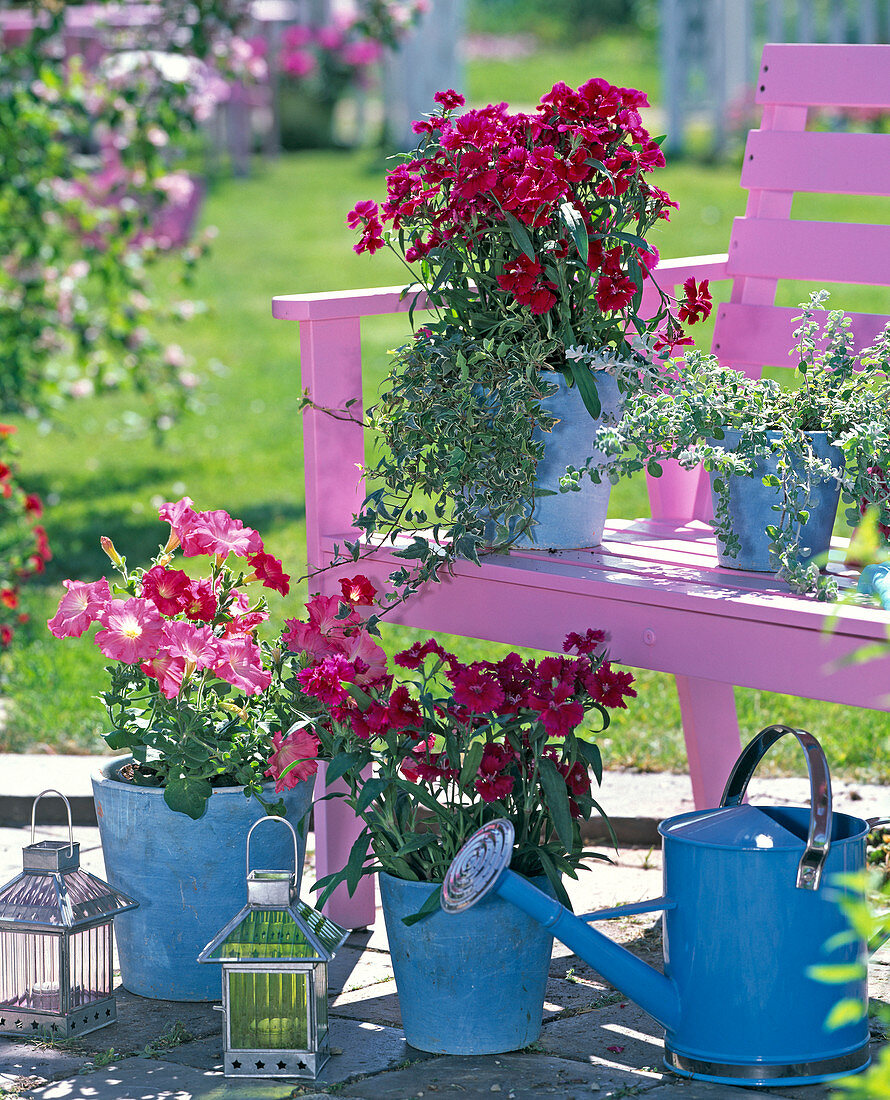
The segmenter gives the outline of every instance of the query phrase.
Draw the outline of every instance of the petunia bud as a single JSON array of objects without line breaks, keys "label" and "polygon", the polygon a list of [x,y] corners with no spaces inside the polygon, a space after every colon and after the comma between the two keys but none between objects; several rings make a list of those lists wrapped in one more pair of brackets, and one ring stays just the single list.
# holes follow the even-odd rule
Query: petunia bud
[{"label": "petunia bud", "polygon": [[117,551],[111,539],[106,536],[100,536],[100,543],[101,547],[111,561],[116,567],[120,567],[124,564],[124,560]]}]

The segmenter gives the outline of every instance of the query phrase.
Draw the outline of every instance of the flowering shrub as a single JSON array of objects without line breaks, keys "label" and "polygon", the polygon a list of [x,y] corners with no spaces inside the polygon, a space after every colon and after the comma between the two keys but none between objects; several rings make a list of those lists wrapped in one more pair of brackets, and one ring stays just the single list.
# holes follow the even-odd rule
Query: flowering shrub
[{"label": "flowering shrub", "polygon": [[454,326],[474,339],[493,339],[502,347],[534,341],[540,369],[560,370],[577,388],[592,416],[599,416],[599,400],[583,352],[611,350],[632,363],[621,382],[632,389],[639,348],[666,353],[689,341],[679,321],[691,324],[710,314],[709,285],[689,279],[676,316],[672,299],[661,293],[659,310],[646,319],[639,312],[644,281],[650,279],[659,254],[645,237],[677,204],[647,177],[665,162],[659,145],[642,125],[639,109],[648,105],[645,93],[592,79],[576,91],[559,82],[542,98],[534,114],[509,114],[505,104],[455,114],[465,99],[452,90],[435,94],[439,113],[414,124],[420,145],[388,174],[386,202],[358,202],[346,221],[361,232],[355,251],[373,253],[387,244],[412,267],[412,275],[438,308],[442,331]]},{"label": "flowering shrub", "polygon": [[42,516],[42,503],[38,494],[26,492],[17,479],[16,454],[13,438],[17,428],[0,423],[0,647],[6,648],[13,639],[16,626],[28,619],[20,604],[20,587],[28,579],[44,571],[45,564],[52,556],[45,529],[38,521]]},{"label": "flowering shrub", "polygon": [[[514,652],[499,661],[463,663],[431,638],[395,656],[396,673],[388,669],[385,655],[364,628],[360,607],[371,606],[377,593],[364,577],[343,580],[341,597],[316,596],[308,603],[306,621],[288,620],[281,642],[306,666],[296,675],[300,690],[316,704],[315,730],[328,763],[328,782],[343,776],[349,787],[348,801],[366,825],[343,871],[318,883],[326,894],[344,879],[352,890],[361,875],[380,869],[403,879],[440,882],[453,856],[475,829],[488,820],[504,816],[512,821],[518,841],[511,866],[527,876],[546,874],[563,899],[560,874],[574,875],[584,855],[579,825],[599,809],[591,793],[589,768],[601,779],[601,758],[597,746],[577,732],[586,713],[597,712],[605,729],[611,708],[626,707],[626,698],[635,696],[632,674],[615,670],[606,657],[604,632],[595,630],[566,636],[563,655],[527,662]],[[373,764],[373,778],[362,778],[361,770]]]},{"label": "flowering shrub", "polygon": [[208,245],[208,235],[179,249],[164,224],[164,212],[184,200],[188,179],[173,164],[225,85],[217,71],[230,56],[237,70],[240,53],[226,2],[196,6],[166,0],[136,29],[106,30],[96,57],[65,56],[64,22],[71,5],[44,5],[29,30],[6,36],[0,55],[0,205],[0,353],[4,366],[0,383],[0,408],[49,414],[64,400],[129,385],[146,400],[148,415],[157,428],[166,428],[189,401],[196,377],[178,348],[158,335],[159,323],[189,320],[201,307],[186,297],[160,301],[152,275],[164,253],[173,253],[182,263],[164,263],[164,284],[185,287]]},{"label": "flowering shrub", "polygon": [[[161,506],[158,517],[170,524],[170,536],[148,568],[130,569],[109,538],[102,538],[103,548],[123,580],[112,588],[105,577],[93,582],[65,581],[66,592],[48,626],[55,637],[78,637],[96,623],[95,644],[114,663],[106,667],[112,684],[102,696],[113,727],[106,740],[110,748],[132,752],[135,762],[132,780],[141,785],[162,786],[167,805],[196,819],[201,816],[214,786],[239,785],[259,799],[264,775],[275,779],[277,792],[316,772],[316,739],[302,729],[283,735],[280,708],[276,709],[280,685],[291,673],[280,651],[259,646],[254,631],[269,616],[264,594],[252,599],[245,586],[254,583],[287,595],[290,580],[279,561],[265,551],[260,534],[222,511],[197,512],[186,497]],[[209,574],[196,580],[172,565],[177,547],[185,558],[208,558]],[[300,764],[283,775],[297,750]]]}]

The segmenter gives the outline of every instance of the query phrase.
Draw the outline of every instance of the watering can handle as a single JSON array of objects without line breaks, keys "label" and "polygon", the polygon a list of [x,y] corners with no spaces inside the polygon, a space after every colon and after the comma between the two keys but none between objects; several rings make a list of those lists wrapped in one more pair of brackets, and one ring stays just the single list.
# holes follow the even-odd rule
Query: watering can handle
[{"label": "watering can handle", "polygon": [[818,890],[825,860],[830,847],[832,816],[832,799],[829,769],[824,753],[818,741],[808,732],[781,725],[773,725],[764,729],[747,745],[734,765],[726,784],[720,806],[737,806],[742,802],[749,782],[760,761],[776,741],[786,734],[792,734],[798,741],[806,754],[810,782],[811,812],[806,847],[799,863],[796,886],[802,889]]}]

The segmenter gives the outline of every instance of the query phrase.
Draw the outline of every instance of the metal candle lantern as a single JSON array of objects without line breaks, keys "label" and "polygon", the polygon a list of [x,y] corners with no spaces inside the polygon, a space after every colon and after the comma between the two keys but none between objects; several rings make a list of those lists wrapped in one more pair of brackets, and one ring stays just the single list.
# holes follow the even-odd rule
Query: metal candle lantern
[{"label": "metal candle lantern", "polygon": [[[198,955],[199,962],[221,962],[225,1076],[314,1078],[330,1056],[327,995],[327,965],[349,933],[300,900],[296,880],[298,853],[296,833],[288,820],[266,816],[252,825],[247,838],[247,904]],[[294,838],[294,870],[250,870],[250,837],[256,827],[267,820],[288,826]]]},{"label": "metal candle lantern", "polygon": [[[38,795],[32,806],[31,843],[23,849],[23,872],[0,890],[0,1033],[15,1035],[46,1033],[61,1039],[86,1034],[116,1021],[116,1008],[112,989],[113,967],[113,915],[136,907],[136,902],[112,889],[108,884],[80,868],[79,844],[73,840],[71,810],[67,799],[57,791],[47,790]],[[57,794],[65,803],[68,815],[69,841],[34,841],[37,804],[47,794]]]}]

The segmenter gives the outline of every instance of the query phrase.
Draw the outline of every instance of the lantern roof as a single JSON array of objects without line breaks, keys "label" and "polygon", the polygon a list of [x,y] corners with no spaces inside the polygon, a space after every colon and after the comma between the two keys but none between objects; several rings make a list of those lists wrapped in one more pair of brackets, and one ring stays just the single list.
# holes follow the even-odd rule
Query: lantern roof
[{"label": "lantern roof", "polygon": [[99,923],[102,919],[136,907],[136,903],[128,897],[116,891],[102,880],[79,867],[73,870],[62,872],[36,872],[27,869],[0,889],[0,928],[7,924],[50,930],[70,930]]},{"label": "lantern roof", "polygon": [[294,896],[289,905],[279,907],[245,906],[204,949],[198,957],[201,962],[248,960],[263,962],[298,960],[309,963],[330,962],[347,936],[347,931],[298,898]]}]

